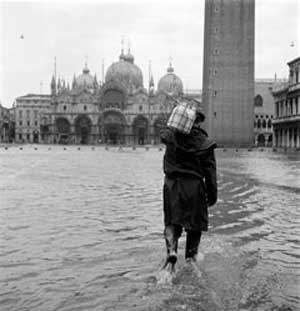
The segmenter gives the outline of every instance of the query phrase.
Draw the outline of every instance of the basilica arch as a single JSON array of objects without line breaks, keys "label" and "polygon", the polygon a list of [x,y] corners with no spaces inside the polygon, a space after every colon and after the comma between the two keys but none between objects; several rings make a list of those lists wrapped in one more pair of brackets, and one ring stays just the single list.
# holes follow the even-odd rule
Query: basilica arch
[{"label": "basilica arch", "polygon": [[141,145],[145,144],[147,142],[148,134],[149,123],[148,119],[144,116],[142,115],[138,115],[134,120],[132,126],[133,137],[134,143],[137,143]]},{"label": "basilica arch", "polygon": [[100,99],[102,108],[107,109],[112,109],[110,108],[124,110],[125,108],[125,104],[127,100],[127,93],[125,88],[121,85],[115,81],[111,81],[109,82],[104,84],[101,90],[100,95]]},{"label": "basilica arch", "polygon": [[57,136],[57,142],[63,144],[65,144],[69,142],[70,138],[70,128],[71,130],[70,122],[65,118],[61,117],[56,119],[55,124]]},{"label": "basilica arch", "polygon": [[125,142],[125,133],[126,121],[124,116],[121,112],[113,110],[108,110],[110,111],[105,111],[103,115],[103,138],[105,143],[112,144],[121,144]]},{"label": "basilica arch", "polygon": [[89,144],[91,141],[91,136],[92,124],[91,120],[88,116],[84,115],[80,115],[75,119],[74,126],[75,124],[75,128],[76,142],[82,144]]},{"label": "basilica arch", "polygon": [[263,134],[259,134],[257,138],[257,146],[265,146],[266,140],[265,135]]}]

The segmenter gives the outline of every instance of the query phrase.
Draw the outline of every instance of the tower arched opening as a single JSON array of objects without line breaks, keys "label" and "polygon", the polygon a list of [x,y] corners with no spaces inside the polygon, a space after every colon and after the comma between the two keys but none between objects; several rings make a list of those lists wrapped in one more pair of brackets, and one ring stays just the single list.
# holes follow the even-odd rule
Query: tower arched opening
[{"label": "tower arched opening", "polygon": [[57,118],[55,124],[58,141],[58,143],[62,144],[66,144],[69,142],[70,136],[70,122],[65,118]]},{"label": "tower arched opening", "polygon": [[124,143],[125,137],[125,128],[126,124],[125,117],[121,113],[111,110],[113,111],[106,111],[103,118],[103,132],[104,142],[108,144],[120,144]]},{"label": "tower arched opening", "polygon": [[91,138],[90,137],[91,135],[92,123],[89,117],[88,117],[84,115],[80,115],[76,118],[75,123],[75,127],[76,141],[80,143],[81,144],[86,144],[90,143]]},{"label": "tower arched opening", "polygon": [[134,137],[134,143],[137,143],[141,145],[145,144],[146,140],[147,142],[148,132],[148,120],[145,116],[141,115],[138,115],[134,120],[132,126],[133,133]]}]

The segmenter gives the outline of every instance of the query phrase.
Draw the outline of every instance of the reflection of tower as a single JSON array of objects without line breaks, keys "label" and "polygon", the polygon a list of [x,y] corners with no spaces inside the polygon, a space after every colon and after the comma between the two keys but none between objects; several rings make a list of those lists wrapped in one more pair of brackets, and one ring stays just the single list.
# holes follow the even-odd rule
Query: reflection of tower
[{"label": "reflection of tower", "polygon": [[255,5],[254,0],[230,0],[226,1],[218,0],[206,0],[205,5],[204,61],[203,70],[203,102],[207,116],[205,126],[212,138],[216,140],[219,145],[248,145],[253,143],[253,118],[254,78],[254,17],[255,13],[254,8]]}]

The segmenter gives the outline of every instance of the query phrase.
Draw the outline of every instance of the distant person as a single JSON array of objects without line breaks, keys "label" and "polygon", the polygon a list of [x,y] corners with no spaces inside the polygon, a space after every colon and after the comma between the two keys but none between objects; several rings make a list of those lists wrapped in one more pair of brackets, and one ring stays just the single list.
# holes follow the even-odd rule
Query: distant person
[{"label": "distant person", "polygon": [[201,124],[204,120],[205,116],[200,109],[196,109],[196,118],[189,134],[184,134],[173,128],[168,127],[161,132],[161,140],[166,146],[163,162],[163,168],[165,175],[163,190],[164,230],[164,234],[167,251],[167,257],[163,268],[167,268],[171,264],[171,270],[174,271],[177,258],[177,253],[178,241],[184,228],[187,234],[185,253],[185,259],[188,261],[196,261],[202,231],[208,231],[208,208],[216,203],[217,198],[216,164],[214,150],[216,147],[216,143],[210,140],[206,132],[201,128]]}]

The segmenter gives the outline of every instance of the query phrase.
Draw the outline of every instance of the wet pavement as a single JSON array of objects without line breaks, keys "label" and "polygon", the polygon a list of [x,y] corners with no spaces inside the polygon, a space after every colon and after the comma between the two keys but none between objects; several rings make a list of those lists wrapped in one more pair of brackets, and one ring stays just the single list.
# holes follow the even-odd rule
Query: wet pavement
[{"label": "wet pavement", "polygon": [[160,270],[165,254],[163,237],[162,196],[162,152],[157,148],[111,148],[84,146],[25,146],[0,147],[0,310],[50,311],[55,310],[201,310],[282,311],[299,310],[300,206],[300,158],[299,153],[275,153],[270,150],[217,150],[219,197],[218,204],[210,209],[210,229],[202,238],[198,263],[194,266],[185,263],[183,259],[185,236],[181,238],[179,246],[179,259],[175,277],[168,281]]}]

